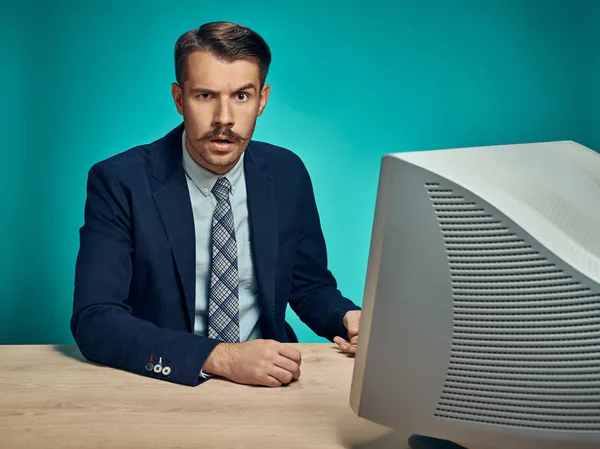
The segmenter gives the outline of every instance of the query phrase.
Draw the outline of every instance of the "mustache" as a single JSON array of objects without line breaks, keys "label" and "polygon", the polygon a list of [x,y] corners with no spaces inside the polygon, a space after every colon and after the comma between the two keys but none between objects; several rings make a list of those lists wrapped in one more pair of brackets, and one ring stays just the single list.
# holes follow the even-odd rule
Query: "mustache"
[{"label": "mustache", "polygon": [[207,141],[219,138],[223,138],[228,139],[234,142],[242,142],[246,139],[234,132],[229,128],[216,128],[204,134],[204,135],[199,139],[203,141]]}]

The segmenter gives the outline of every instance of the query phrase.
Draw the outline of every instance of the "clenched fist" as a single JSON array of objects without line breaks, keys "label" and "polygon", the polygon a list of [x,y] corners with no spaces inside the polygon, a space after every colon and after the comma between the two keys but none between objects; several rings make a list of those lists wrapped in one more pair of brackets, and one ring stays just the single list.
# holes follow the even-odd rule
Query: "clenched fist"
[{"label": "clenched fist", "polygon": [[205,362],[203,369],[204,373],[217,375],[242,384],[278,387],[299,378],[300,374],[301,356],[300,352],[291,346],[272,340],[257,339],[241,343],[219,343],[214,349]]}]

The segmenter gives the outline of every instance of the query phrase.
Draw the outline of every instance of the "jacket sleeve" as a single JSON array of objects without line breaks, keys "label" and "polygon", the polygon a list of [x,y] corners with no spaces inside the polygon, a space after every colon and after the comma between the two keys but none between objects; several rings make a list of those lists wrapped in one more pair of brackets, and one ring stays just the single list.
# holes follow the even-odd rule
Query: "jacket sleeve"
[{"label": "jacket sleeve", "polygon": [[290,299],[290,306],[303,322],[309,326],[316,334],[331,341],[336,335],[347,339],[347,332],[343,324],[343,316],[350,310],[361,310],[358,306],[341,294],[337,287],[337,282],[327,266],[327,254],[325,241],[322,231],[311,180],[305,166],[301,162],[302,177],[301,186],[299,190],[301,196],[296,255]]},{"label": "jacket sleeve", "polygon": [[[200,374],[204,362],[219,341],[195,335],[191,333],[161,328],[152,323],[132,316],[128,302],[129,288],[133,270],[133,260],[135,249],[132,244],[131,211],[127,198],[117,179],[105,162],[93,166],[88,175],[87,192],[84,215],[84,223],[80,231],[80,246],[76,262],[73,310],[70,326],[72,334],[83,356],[90,361],[154,378],[191,386],[198,385],[204,381]],[[152,369],[162,360],[161,368]],[[149,365],[151,358],[153,367]]]}]

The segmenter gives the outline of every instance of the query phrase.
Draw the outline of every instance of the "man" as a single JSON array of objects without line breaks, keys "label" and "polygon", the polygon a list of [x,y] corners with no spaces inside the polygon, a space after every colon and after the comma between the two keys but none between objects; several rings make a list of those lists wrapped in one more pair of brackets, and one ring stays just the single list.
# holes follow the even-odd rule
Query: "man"
[{"label": "man", "polygon": [[172,96],[184,123],[151,144],[138,146],[94,165],[89,172],[84,224],[80,231],[80,246],[76,268],[72,333],[84,357],[106,365],[186,385],[198,385],[214,374],[239,383],[276,387],[300,377],[301,354],[288,344],[292,335],[284,320],[287,303],[315,333],[337,343],[343,351],[354,352],[359,328],[360,308],[341,295],[327,266],[326,250],[309,176],[301,160],[287,149],[251,140],[257,119],[266,106],[271,88],[265,82],[271,58],[266,42],[252,30],[232,23],[218,22],[204,25],[179,37],[175,49],[176,82],[172,86]]}]

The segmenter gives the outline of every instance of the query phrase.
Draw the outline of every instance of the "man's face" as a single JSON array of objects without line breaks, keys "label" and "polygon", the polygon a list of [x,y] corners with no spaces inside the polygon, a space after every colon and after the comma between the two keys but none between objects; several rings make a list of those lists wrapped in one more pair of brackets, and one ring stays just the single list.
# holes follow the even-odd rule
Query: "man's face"
[{"label": "man's face", "polygon": [[175,83],[172,87],[172,93],[179,113],[183,115],[186,130],[188,150],[195,161],[205,168],[215,173],[224,174],[232,168],[245,150],[253,134],[257,118],[263,111],[269,96],[269,86],[265,85],[260,93],[260,74],[258,64],[252,60],[239,60],[232,62],[224,62],[207,52],[199,51],[188,55],[186,78],[182,88]]}]

